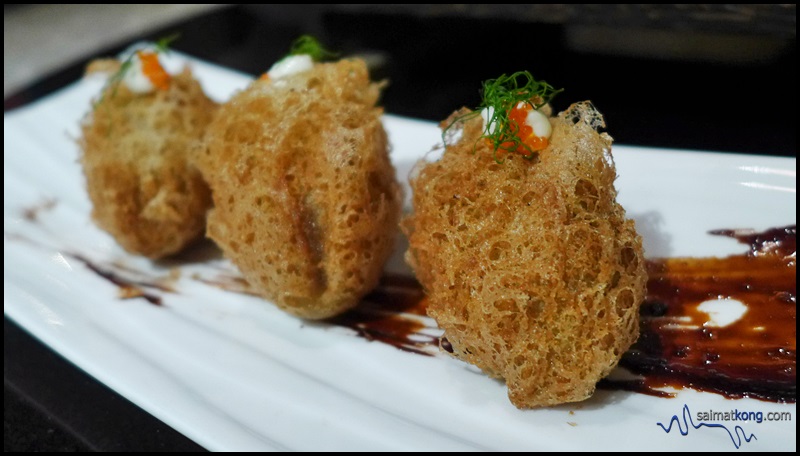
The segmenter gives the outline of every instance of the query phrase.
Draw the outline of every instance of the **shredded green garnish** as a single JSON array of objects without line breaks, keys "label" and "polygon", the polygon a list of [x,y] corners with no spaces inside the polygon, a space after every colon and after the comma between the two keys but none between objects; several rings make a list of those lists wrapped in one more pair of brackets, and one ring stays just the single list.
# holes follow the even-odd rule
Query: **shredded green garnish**
[{"label": "shredded green garnish", "polygon": [[487,140],[492,146],[494,150],[493,156],[496,162],[503,163],[498,157],[498,151],[513,152],[522,147],[529,153],[522,156],[531,160],[536,154],[528,147],[516,133],[521,126],[509,117],[511,110],[521,102],[530,106],[534,109],[538,109],[549,103],[555,95],[563,91],[563,89],[556,89],[545,81],[536,81],[528,71],[520,71],[509,75],[504,74],[497,78],[484,81],[481,88],[482,103],[470,113],[457,117],[442,133],[443,143],[449,129],[457,123],[465,121],[481,115],[482,109],[493,108],[491,119],[485,123],[483,134],[477,140]]},{"label": "shredded green garnish", "polygon": [[154,48],[156,53],[162,53],[166,54],[169,53],[171,44],[175,41],[180,37],[180,32],[176,32],[172,34],[162,38],[156,41]]},{"label": "shredded green garnish", "polygon": [[313,61],[318,62],[337,58],[338,54],[331,51],[323,47],[319,41],[315,37],[308,35],[302,35],[294,41],[290,49],[289,56],[298,55],[309,55]]},{"label": "shredded green garnish", "polygon": [[[112,98],[116,96],[119,85],[132,66],[136,51],[134,51],[121,63],[120,67],[108,80],[105,87],[103,88],[101,97],[95,104],[95,106],[103,101],[104,95],[106,91],[109,87],[113,87],[111,95]],[[179,32],[157,40],[153,47],[153,52],[160,54],[165,54],[169,53],[171,43],[178,39],[180,35]]]}]

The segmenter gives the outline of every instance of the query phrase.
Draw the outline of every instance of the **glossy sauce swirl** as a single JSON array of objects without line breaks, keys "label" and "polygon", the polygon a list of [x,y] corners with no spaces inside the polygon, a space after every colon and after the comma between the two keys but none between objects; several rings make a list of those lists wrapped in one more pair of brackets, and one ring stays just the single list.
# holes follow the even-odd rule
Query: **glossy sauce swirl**
[{"label": "glossy sauce swirl", "polygon": [[378,341],[408,352],[429,356],[436,354],[441,332],[430,318],[419,318],[425,315],[427,300],[416,278],[400,275],[384,275],[376,289],[365,297],[358,307],[327,321],[332,324],[349,328],[355,331],[359,336],[372,341]]},{"label": "glossy sauce swirl", "polygon": [[[663,397],[673,396],[663,387],[686,388],[718,393],[730,398],[749,397],[778,402],[796,402],[796,226],[791,226],[758,233],[720,229],[711,234],[730,236],[750,246],[748,253],[724,258],[673,258],[648,262],[648,296],[641,309],[641,337],[623,356],[619,365],[642,378],[638,380],[602,380],[598,386],[607,389],[623,389]],[[424,314],[425,297],[414,279],[390,276],[356,309],[329,322],[351,328],[360,336],[418,354],[430,354],[429,349],[439,343],[436,337],[421,332],[425,325],[409,318],[409,314]],[[713,300],[737,300],[748,308],[738,321],[722,327],[713,326],[709,315],[698,308],[703,302]],[[441,340],[441,347],[447,351],[449,341]]]},{"label": "glossy sauce swirl", "polygon": [[[623,355],[620,365],[641,378],[634,380],[602,380],[597,386],[606,389],[621,389],[665,397],[673,395],[662,388],[687,388],[718,393],[730,398],[749,397],[778,402],[796,402],[796,225],[756,233],[734,230],[718,230],[710,233],[734,238],[750,247],[748,253],[721,258],[667,258],[648,262],[648,296],[641,309],[641,334],[639,340]],[[327,321],[331,325],[350,328],[359,336],[417,354],[431,355],[452,349],[431,318],[425,317],[426,299],[418,282],[411,276],[385,275],[375,290],[356,308],[345,314]],[[77,253],[65,252],[71,257],[85,264],[88,269],[119,287],[121,299],[141,298],[160,306],[163,298],[151,291],[176,292],[163,278],[146,280],[141,272],[120,269],[122,265],[102,266]],[[708,314],[699,309],[702,303],[714,300],[736,300],[748,308],[736,322],[720,327],[712,325]],[[233,292],[254,294],[245,281],[234,274],[212,279],[192,276],[196,280]],[[36,224],[40,210],[51,209],[55,204],[48,202],[24,212],[25,220]],[[38,245],[24,235],[6,232],[6,238]]]},{"label": "glossy sauce swirl", "polygon": [[[620,365],[644,378],[636,381],[602,381],[600,387],[626,389],[663,396],[662,387],[687,388],[718,393],[730,398],[749,397],[778,402],[796,402],[796,225],[758,233],[729,230],[715,231],[711,234],[730,236],[750,246],[749,253],[722,258],[674,258],[648,262],[648,296],[641,309],[641,334],[639,340],[623,357]],[[744,304],[747,309],[739,319],[726,326],[716,327],[699,307],[704,301],[721,300],[732,305],[730,299]]]}]

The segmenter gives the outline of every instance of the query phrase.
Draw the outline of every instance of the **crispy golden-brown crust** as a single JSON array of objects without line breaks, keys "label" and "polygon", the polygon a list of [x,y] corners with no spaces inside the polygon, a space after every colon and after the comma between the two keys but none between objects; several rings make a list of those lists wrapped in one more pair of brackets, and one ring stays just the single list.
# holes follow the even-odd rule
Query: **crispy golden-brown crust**
[{"label": "crispy golden-brown crust", "polygon": [[[598,380],[607,375],[638,336],[638,308],[645,295],[646,276],[641,241],[623,208],[616,202],[615,169],[610,154],[611,138],[594,130],[604,121],[589,103],[579,103],[552,120],[554,128],[549,147],[531,162],[516,154],[507,156],[501,165],[493,160],[493,153],[483,140],[478,141],[483,125],[480,116],[464,122],[461,141],[448,147],[439,162],[419,164],[412,182],[414,212],[402,222],[411,242],[407,257],[429,297],[429,314],[436,319],[452,347],[454,356],[478,366],[488,374],[506,380],[511,401],[518,407],[536,407],[583,400],[592,394]],[[442,123],[443,127],[450,124],[464,110]]]},{"label": "crispy golden-brown crust", "polygon": [[172,78],[169,88],[148,94],[134,94],[123,84],[109,85],[82,123],[82,136],[79,142],[83,152],[81,157],[90,198],[93,204],[92,216],[97,225],[112,234],[119,244],[128,251],[156,259],[175,253],[203,234],[206,211],[212,203],[209,190],[191,159],[217,106],[207,97],[187,69]]},{"label": "crispy golden-brown crust", "polygon": [[355,306],[363,295],[376,285],[385,262],[391,252],[400,210],[401,196],[387,152],[387,138],[380,120],[381,110],[375,106],[379,95],[379,86],[370,83],[366,67],[361,60],[344,60],[336,63],[315,65],[312,70],[279,81],[258,80],[223,106],[208,131],[201,168],[212,189],[215,206],[208,219],[208,236],[216,241],[254,287],[284,310],[300,317],[314,319],[330,317]]}]

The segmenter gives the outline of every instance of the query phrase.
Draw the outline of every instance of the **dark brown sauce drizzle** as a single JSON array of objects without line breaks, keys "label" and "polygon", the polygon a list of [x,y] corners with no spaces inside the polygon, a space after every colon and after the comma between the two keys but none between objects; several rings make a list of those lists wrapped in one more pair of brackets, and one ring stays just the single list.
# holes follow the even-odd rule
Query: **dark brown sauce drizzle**
[{"label": "dark brown sauce drizzle", "polygon": [[[609,389],[621,389],[662,396],[667,395],[660,387],[687,388],[718,393],[730,398],[748,397],[777,402],[796,403],[796,225],[759,232],[720,230],[711,233],[732,237],[751,247],[749,253],[722,258],[674,258],[648,262],[648,296],[641,309],[641,336],[635,344],[623,357],[619,365],[644,378],[631,381],[604,380],[597,386]],[[715,327],[708,324],[709,316],[697,308],[702,302],[717,299],[734,299],[747,306],[747,312],[738,320],[725,327]]]},{"label": "dark brown sauce drizzle", "polygon": [[429,356],[438,352],[440,330],[436,327],[435,322],[427,318],[418,318],[427,314],[425,310],[427,301],[421,287],[415,278],[401,275],[384,275],[376,289],[365,297],[356,309],[326,321],[330,324],[350,328],[358,335],[368,340],[382,342],[404,351]]},{"label": "dark brown sauce drizzle", "polygon": [[24,235],[7,231],[3,234],[9,239],[24,242],[35,247],[58,252],[63,255],[74,259],[82,263],[91,271],[118,287],[118,296],[122,299],[142,298],[154,305],[160,306],[163,305],[161,297],[151,292],[146,291],[143,287],[151,288],[169,292],[175,292],[172,288],[164,284],[162,280],[145,281],[138,279],[131,279],[126,277],[117,271],[109,267],[99,265],[81,254],[71,252],[59,251],[59,249],[52,248],[33,240]]},{"label": "dark brown sauce drizzle", "polygon": [[[327,324],[352,329],[358,336],[371,341],[377,341],[407,352],[428,356],[438,353],[440,330],[432,319],[426,317],[426,300],[425,295],[418,281],[412,276],[393,274],[385,274],[375,289],[363,298],[357,307],[344,314],[322,321]],[[226,271],[209,278],[198,274],[192,275],[192,279],[228,291],[251,296],[260,296],[236,271]]]},{"label": "dark brown sauce drizzle", "polygon": [[[777,402],[796,402],[796,226],[771,229],[761,233],[733,230],[721,230],[710,233],[732,237],[749,246],[749,253],[722,258],[681,258],[657,260],[648,263],[648,296],[641,310],[641,337],[623,357],[620,365],[635,374],[641,376],[641,380],[602,380],[600,388],[628,390],[660,397],[673,397],[661,387],[686,388],[717,393],[729,398],[748,397]],[[360,337],[381,342],[415,353],[440,345],[447,352],[453,351],[449,341],[425,334],[425,339],[417,339],[424,325],[417,320],[410,320],[407,315],[424,315],[426,301],[418,283],[411,277],[387,276],[377,290],[366,297],[361,305],[349,313],[330,320],[332,324],[352,328]],[[713,327],[708,324],[709,315],[696,308],[703,302],[718,299],[735,299],[749,308],[738,321],[724,327]]]},{"label": "dark brown sauce drizzle", "polygon": [[[672,258],[648,262],[648,295],[641,309],[641,336],[632,348],[623,355],[620,365],[642,378],[638,380],[601,380],[599,388],[632,391],[662,397],[674,396],[660,388],[689,388],[717,393],[730,398],[748,397],[777,402],[796,402],[796,225],[759,232],[736,230],[715,230],[711,234],[731,237],[751,247],[747,253],[723,258]],[[408,352],[429,356],[436,354],[439,346],[452,354],[452,347],[431,319],[424,317],[427,300],[416,278],[400,275],[385,275],[375,290],[364,298],[360,305],[346,314],[327,320],[328,324],[349,328],[365,339],[384,343]],[[146,289],[175,292],[170,283],[176,277],[145,280],[145,274],[121,265],[101,266],[81,254],[62,252],[83,264],[94,273],[119,287],[119,296],[123,299],[142,298],[155,305],[162,305],[162,297]],[[749,308],[739,320],[725,327],[713,327],[707,324],[709,316],[697,308],[703,302],[718,299],[736,299]],[[210,279],[195,275],[193,279],[229,291],[251,295],[258,295],[243,278],[232,272]],[[48,200],[23,211],[23,217],[30,222],[37,223],[39,212],[54,208],[55,200]],[[45,247],[20,234],[5,232],[6,237]]]},{"label": "dark brown sauce drizzle", "polygon": [[[118,287],[118,297],[123,300],[141,298],[154,305],[159,306],[163,305],[162,297],[146,289],[148,289],[171,293],[177,292],[171,284],[179,277],[178,269],[174,269],[168,276],[154,278],[143,272],[130,267],[120,262],[114,262],[109,265],[102,265],[90,259],[83,254],[67,251],[40,243],[22,234],[5,231],[5,236],[9,239],[20,241],[38,248],[56,251],[63,255],[71,258],[84,264],[89,270]],[[57,204],[57,199],[47,198],[35,204],[20,209],[20,213],[25,220],[33,224],[40,225],[39,217],[42,213],[52,210]]]},{"label": "dark brown sauce drizzle", "polygon": [[128,279],[112,269],[101,266],[93,262],[87,258],[79,254],[67,253],[67,255],[84,264],[90,270],[99,276],[118,286],[118,297],[123,300],[137,298],[142,298],[154,305],[159,306],[163,305],[162,298],[155,294],[144,289],[143,287],[155,288],[164,291],[172,292],[173,290],[155,281],[150,282]]}]

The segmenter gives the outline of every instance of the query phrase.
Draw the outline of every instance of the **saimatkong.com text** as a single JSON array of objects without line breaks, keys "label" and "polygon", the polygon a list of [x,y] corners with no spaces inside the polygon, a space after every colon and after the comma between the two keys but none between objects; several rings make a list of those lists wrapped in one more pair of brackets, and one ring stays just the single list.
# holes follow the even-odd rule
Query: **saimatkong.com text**
[{"label": "saimatkong.com text", "polygon": [[733,409],[728,411],[718,411],[710,410],[697,412],[696,417],[697,421],[712,422],[750,422],[761,423],[765,421],[792,421],[792,417],[791,412],[774,412],[750,411]]}]

